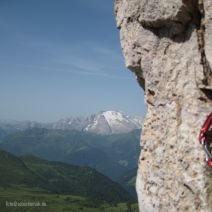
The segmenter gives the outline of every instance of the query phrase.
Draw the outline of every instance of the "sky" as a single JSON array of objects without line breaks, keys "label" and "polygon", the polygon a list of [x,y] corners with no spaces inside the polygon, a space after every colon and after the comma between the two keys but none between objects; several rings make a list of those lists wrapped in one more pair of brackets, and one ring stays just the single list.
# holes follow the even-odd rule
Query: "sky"
[{"label": "sky", "polygon": [[136,81],[134,74],[125,68],[124,59],[121,52],[119,36],[119,32],[116,27],[113,6],[115,0],[21,0],[0,0],[0,119],[25,120],[30,120],[46,122],[56,121],[62,118],[73,116],[86,116],[104,110],[117,110],[132,116],[136,115],[143,116],[146,111],[143,98],[143,92]]}]

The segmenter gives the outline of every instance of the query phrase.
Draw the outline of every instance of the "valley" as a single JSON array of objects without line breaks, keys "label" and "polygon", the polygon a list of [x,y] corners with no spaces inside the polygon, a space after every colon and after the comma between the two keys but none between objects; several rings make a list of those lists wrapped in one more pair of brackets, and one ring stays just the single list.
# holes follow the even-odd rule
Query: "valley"
[{"label": "valley", "polygon": [[[96,133],[85,130],[67,129],[58,125],[53,127],[31,124],[5,124],[0,123],[0,174],[0,201],[4,201],[6,197],[5,194],[8,193],[8,198],[13,200],[20,199],[23,194],[23,199],[30,200],[32,196],[36,200],[43,196],[52,201],[57,202],[62,207],[72,201],[71,207],[79,207],[84,208],[83,211],[89,211],[89,207],[94,211],[119,211],[120,206],[127,210],[136,211],[136,204],[137,198],[135,190],[135,179],[137,168],[137,161],[139,156],[140,148],[139,142],[140,138],[140,129],[133,129],[128,132],[122,133]],[[120,114],[117,122],[115,117],[111,118],[113,123],[120,122],[121,118]],[[105,132],[105,125],[101,125],[102,129],[101,132]],[[2,209],[8,211],[7,207]],[[82,205],[87,205],[86,208]]]}]

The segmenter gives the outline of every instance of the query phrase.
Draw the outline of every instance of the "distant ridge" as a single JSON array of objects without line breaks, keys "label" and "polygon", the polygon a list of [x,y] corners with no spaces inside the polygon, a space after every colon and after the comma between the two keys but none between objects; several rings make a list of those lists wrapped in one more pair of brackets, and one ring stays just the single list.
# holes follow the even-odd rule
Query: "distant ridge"
[{"label": "distant ridge", "polygon": [[73,117],[65,118],[53,123],[42,123],[31,121],[0,121],[0,130],[3,130],[2,135],[6,132],[9,133],[21,130],[24,130],[36,127],[37,128],[57,129],[68,130],[74,130],[81,131],[90,132],[103,135],[109,135],[113,134],[126,133],[141,128],[142,120],[140,117],[132,117],[128,116],[121,112],[117,111],[109,110],[111,111],[102,111],[87,117]]}]

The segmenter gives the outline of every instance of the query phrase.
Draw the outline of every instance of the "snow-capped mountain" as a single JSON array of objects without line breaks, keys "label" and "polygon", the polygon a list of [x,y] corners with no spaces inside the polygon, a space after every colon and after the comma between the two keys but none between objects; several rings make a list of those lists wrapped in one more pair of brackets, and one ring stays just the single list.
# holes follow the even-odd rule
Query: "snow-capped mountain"
[{"label": "snow-capped mountain", "polygon": [[74,130],[81,131],[86,127],[89,122],[88,118],[82,117],[69,117],[71,118],[66,118],[62,119],[57,122],[53,123],[52,124],[50,128],[55,129],[70,130]]},{"label": "snow-capped mountain", "polygon": [[0,128],[7,131],[13,131],[24,130],[29,129],[34,127],[41,128],[53,129],[70,130],[75,130],[79,131],[90,132],[103,135],[106,135],[129,132],[135,129],[141,128],[142,118],[130,117],[120,112],[116,111],[103,111],[96,114],[94,114],[88,117],[74,117],[62,119],[57,122],[51,123],[46,124],[28,121],[20,122],[15,121],[13,122],[8,122],[0,121]]},{"label": "snow-capped mountain", "polygon": [[62,119],[52,125],[53,130],[54,129],[73,130],[92,132],[98,134],[106,135],[113,134],[129,132],[135,129],[137,129],[141,128],[141,124],[142,120],[138,118],[132,117],[130,117],[120,112],[114,111],[104,111],[96,114],[94,114],[88,117],[84,117],[70,118]]},{"label": "snow-capped mountain", "polygon": [[89,123],[84,129],[84,131],[93,132],[93,133],[102,134],[113,134],[129,132],[135,129],[137,129],[141,128],[141,120],[127,116],[120,112],[114,111],[103,111],[105,112],[101,112],[93,116],[93,117]]}]

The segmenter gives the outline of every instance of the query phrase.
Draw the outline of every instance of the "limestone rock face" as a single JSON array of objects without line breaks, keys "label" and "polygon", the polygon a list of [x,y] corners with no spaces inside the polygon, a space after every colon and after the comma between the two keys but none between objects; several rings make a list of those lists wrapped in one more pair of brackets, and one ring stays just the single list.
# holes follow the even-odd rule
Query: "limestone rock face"
[{"label": "limestone rock face", "polygon": [[142,149],[139,162],[136,187],[138,195],[140,212],[163,211],[167,212],[180,211],[212,211],[212,169],[207,167],[204,160],[205,154],[198,140],[199,131],[206,117],[212,110],[212,0],[206,0],[116,0],[115,7],[117,26],[120,30],[120,39],[126,66],[134,72],[140,85],[145,91],[145,99],[148,108],[142,131]]}]

